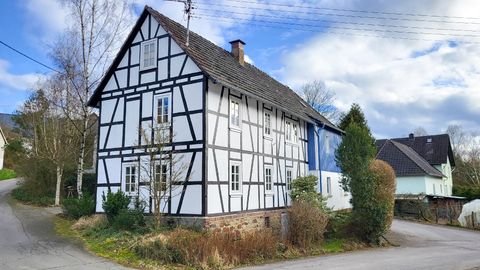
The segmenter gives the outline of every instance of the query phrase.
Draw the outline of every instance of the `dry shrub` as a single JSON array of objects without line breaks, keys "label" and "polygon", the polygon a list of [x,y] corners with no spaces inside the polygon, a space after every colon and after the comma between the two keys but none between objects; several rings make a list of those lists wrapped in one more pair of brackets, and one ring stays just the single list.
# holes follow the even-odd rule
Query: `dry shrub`
[{"label": "dry shrub", "polygon": [[257,260],[270,259],[276,256],[277,252],[278,239],[271,230],[248,232],[240,235],[237,231],[229,230],[217,233],[209,232],[199,232],[178,228],[164,236],[152,235],[145,237],[134,248],[135,252],[142,257],[157,260],[163,263],[177,263],[204,269],[222,269],[227,268],[244,263],[253,262]]},{"label": "dry shrub", "polygon": [[72,229],[77,230],[85,230],[95,228],[103,227],[108,225],[108,222],[105,215],[91,215],[93,216],[86,217],[82,217],[76,222],[72,225]]},{"label": "dry shrub", "polygon": [[296,246],[305,249],[322,242],[324,238],[324,234],[328,223],[328,215],[320,208],[302,200],[298,200],[293,202],[292,206],[288,209],[289,217],[289,229],[288,238],[291,243]]}]

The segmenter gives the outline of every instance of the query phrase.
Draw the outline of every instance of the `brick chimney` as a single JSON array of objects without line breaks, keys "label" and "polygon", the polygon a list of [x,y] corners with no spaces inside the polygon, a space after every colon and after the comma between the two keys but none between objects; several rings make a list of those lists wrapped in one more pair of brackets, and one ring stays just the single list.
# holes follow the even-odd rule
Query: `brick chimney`
[{"label": "brick chimney", "polygon": [[241,41],[243,40],[238,39],[230,42],[231,46],[231,53],[238,62],[243,66],[245,62],[244,57],[244,48],[245,42]]}]

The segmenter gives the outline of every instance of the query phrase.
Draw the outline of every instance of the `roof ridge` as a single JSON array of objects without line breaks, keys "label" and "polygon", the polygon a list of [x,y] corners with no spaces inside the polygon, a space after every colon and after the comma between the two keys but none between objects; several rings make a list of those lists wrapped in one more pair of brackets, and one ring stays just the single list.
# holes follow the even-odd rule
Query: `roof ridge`
[{"label": "roof ridge", "polygon": [[[421,160],[428,166],[438,172],[443,176],[445,176],[441,172],[434,167],[426,160],[413,149],[410,147],[404,144],[391,140],[387,140],[389,141],[398,149],[410,160],[420,169],[426,173],[426,174],[434,176],[429,172],[420,164],[415,160],[410,157],[408,153],[405,152],[405,150],[409,150]],[[405,149],[404,149],[401,148],[405,147]]]}]

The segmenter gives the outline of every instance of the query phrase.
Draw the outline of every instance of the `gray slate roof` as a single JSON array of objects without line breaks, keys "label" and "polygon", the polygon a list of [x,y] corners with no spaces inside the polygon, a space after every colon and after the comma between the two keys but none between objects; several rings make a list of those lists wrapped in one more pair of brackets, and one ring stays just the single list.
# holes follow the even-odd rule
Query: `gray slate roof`
[{"label": "gray slate roof", "polygon": [[[415,136],[412,138],[408,137],[402,138],[395,138],[390,140],[409,146],[411,148],[432,165],[438,165],[446,163],[448,158],[450,162],[451,166],[455,166],[455,163],[452,148],[450,143],[450,139],[448,134],[438,134],[440,135]],[[376,140],[377,150],[387,140]]]},{"label": "gray slate roof", "polygon": [[383,144],[381,144],[376,158],[384,161],[390,164],[395,171],[397,177],[408,176],[419,176],[428,175],[433,177],[442,178],[443,174],[435,168],[427,161],[414,150],[408,146],[400,143],[393,140],[382,140]]},{"label": "gray slate roof", "polygon": [[[151,14],[164,29],[176,42],[192,59],[205,74],[215,81],[232,89],[241,91],[247,94],[265,101],[311,122],[320,122],[331,128],[340,132],[344,132],[316,111],[291,89],[274,79],[263,71],[248,63],[246,63],[242,66],[229,52],[190,30],[189,47],[185,46],[186,32],[186,28],[180,24],[163,15],[150,7],[146,6],[144,12],[143,17],[147,13]],[[95,93],[89,103],[93,107],[101,93]]]}]

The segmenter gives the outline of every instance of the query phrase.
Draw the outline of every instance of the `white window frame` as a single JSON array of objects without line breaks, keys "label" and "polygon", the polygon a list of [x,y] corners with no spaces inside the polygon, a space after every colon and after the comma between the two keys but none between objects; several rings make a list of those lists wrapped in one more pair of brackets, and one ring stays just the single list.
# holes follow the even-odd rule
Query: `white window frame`
[{"label": "white window frame", "polygon": [[285,141],[290,142],[292,142],[292,123],[288,120],[286,120],[285,123]]},{"label": "white window frame", "polygon": [[332,196],[332,181],[330,176],[328,176],[327,178],[326,176],[326,181],[327,185],[326,187],[327,191],[327,195],[330,196]]},{"label": "white window frame", "polygon": [[[140,70],[146,70],[150,69],[157,68],[158,54],[158,42],[156,38],[141,42],[140,49]],[[144,54],[145,46],[149,45],[150,47],[153,43],[154,47],[153,58],[153,65],[150,65],[146,66],[145,63],[145,56]]]},{"label": "white window frame", "polygon": [[[264,169],[264,178],[265,194],[273,194],[273,182],[274,184],[273,177],[273,166],[265,166]],[[268,183],[267,178],[268,180],[267,170],[271,171],[270,172],[270,176],[269,177],[270,183]],[[270,187],[270,189],[267,188]]]},{"label": "white window frame", "polygon": [[[229,119],[229,127],[236,130],[241,131],[242,121],[242,100],[236,97],[230,96],[229,105],[229,115],[228,113]],[[238,125],[235,123],[234,122],[232,116],[232,105],[233,103],[237,103],[238,105]]]},{"label": "white window frame", "polygon": [[[122,186],[123,190],[127,195],[132,196],[138,196],[139,180],[140,180],[139,175],[140,177],[139,170],[139,164],[135,162],[136,163],[131,162],[133,163],[123,163],[122,166]],[[127,168],[130,168],[130,174],[129,172],[130,177],[132,176],[131,169],[131,168],[135,168],[135,171],[133,175],[135,178],[135,180],[133,184],[134,185],[134,189],[133,191],[129,190],[127,190],[127,174],[126,172]],[[131,184],[131,180],[129,184],[130,186]]]},{"label": "white window frame", "polygon": [[292,122],[292,142],[296,144],[298,143],[299,134],[299,130],[298,126],[296,122]]},{"label": "white window frame", "polygon": [[[172,102],[171,93],[167,93],[165,94],[155,95],[154,98],[154,108],[153,117],[154,125],[162,127],[168,127],[171,125],[172,115]],[[158,108],[159,108],[158,104],[158,100],[161,99],[163,100],[165,98],[169,99],[168,100],[168,107],[169,105],[167,120],[169,122],[158,123]],[[162,117],[164,116],[162,113]]]},{"label": "white window frame", "polygon": [[[263,126],[264,135],[265,137],[272,138],[272,120],[271,113],[268,111],[264,111],[264,128]],[[268,134],[267,132],[268,129]],[[268,114],[268,117],[267,116]],[[268,119],[268,122],[267,120]]]},{"label": "white window frame", "polygon": [[[159,192],[163,192],[168,193],[168,194],[164,194],[163,196],[169,196],[169,189],[170,181],[170,168],[166,162],[167,161],[164,161],[160,162],[155,162],[154,167],[154,180],[156,183],[157,179],[157,175],[161,176],[163,174],[162,169],[163,166],[167,167],[166,168],[166,177],[164,181],[165,183],[165,190],[159,190]],[[157,166],[160,166],[160,173],[157,172]]]},{"label": "white window frame", "polygon": [[287,191],[291,191],[292,186],[293,176],[292,169],[286,169],[286,189]]},{"label": "white window frame", "polygon": [[[229,186],[230,194],[233,195],[242,195],[243,190],[242,179],[242,166],[241,162],[231,161],[230,160],[229,171]],[[238,190],[232,188],[233,182],[233,173],[232,168],[233,166],[237,166],[238,168]]]}]

